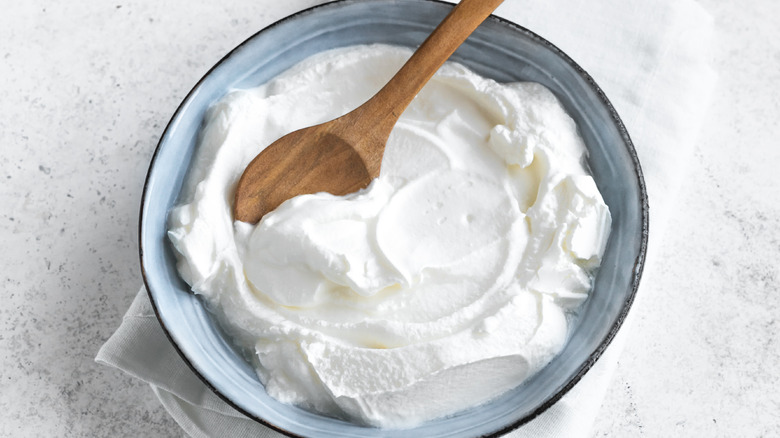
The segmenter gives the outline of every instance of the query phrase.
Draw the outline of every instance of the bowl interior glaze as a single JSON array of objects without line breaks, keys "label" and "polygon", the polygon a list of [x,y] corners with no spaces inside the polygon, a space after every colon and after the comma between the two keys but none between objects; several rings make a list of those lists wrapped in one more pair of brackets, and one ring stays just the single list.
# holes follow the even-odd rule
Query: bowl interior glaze
[{"label": "bowl interior glaze", "polygon": [[207,108],[232,89],[258,86],[314,53],[353,44],[381,43],[417,47],[449,11],[452,5],[436,1],[397,0],[345,1],[310,8],[273,24],[239,45],[206,74],[180,105],[163,134],[150,165],[142,200],[140,224],[140,255],[145,282],[162,327],[187,363],[224,400],[253,419],[291,435],[356,437],[385,436],[467,437],[501,434],[528,421],[554,403],[583,376],[611,341],[631,305],[641,275],[647,239],[647,202],[644,184],[636,153],[619,117],[594,81],[564,53],[527,29],[492,16],[451,57],[482,75],[501,82],[536,81],[551,89],[576,121],[589,151],[588,163],[613,217],[611,236],[592,292],[563,351],[544,369],[517,388],[487,404],[464,411],[450,417],[428,422],[413,430],[379,430],[319,415],[270,399],[250,365],[241,356],[211,318],[200,299],[193,295],[175,271],[176,260],[166,237],[168,212],[175,204],[196,145],[197,135]]}]

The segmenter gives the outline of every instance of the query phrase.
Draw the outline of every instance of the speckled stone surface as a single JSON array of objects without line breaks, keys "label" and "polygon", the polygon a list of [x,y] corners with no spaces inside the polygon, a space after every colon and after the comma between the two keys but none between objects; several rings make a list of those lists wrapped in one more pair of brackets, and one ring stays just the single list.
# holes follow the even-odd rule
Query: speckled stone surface
[{"label": "speckled stone surface", "polygon": [[[122,1],[84,0],[76,2],[30,1],[4,3],[0,21],[0,240],[0,276],[3,300],[0,316],[0,436],[183,436],[148,387],[116,370],[93,363],[94,354],[116,328],[141,283],[136,246],[138,209],[145,171],[162,130],[183,96],[224,53],[270,22],[319,1]],[[715,16],[717,34],[715,61],[721,80],[673,216],[654,264],[649,266],[629,340],[593,432],[595,437],[658,436],[778,436],[780,432],[780,344],[780,290],[780,179],[778,175],[780,126],[780,2],[757,0],[748,5],[722,0],[700,0]]]},{"label": "speckled stone surface", "polygon": [[715,17],[714,65],[720,77],[716,93],[686,177],[655,264],[647,268],[646,275],[652,282],[644,284],[629,340],[595,426],[595,437],[647,436],[690,437],[780,437],[780,149],[780,26],[780,1],[755,1],[748,4],[719,0],[699,0]]}]

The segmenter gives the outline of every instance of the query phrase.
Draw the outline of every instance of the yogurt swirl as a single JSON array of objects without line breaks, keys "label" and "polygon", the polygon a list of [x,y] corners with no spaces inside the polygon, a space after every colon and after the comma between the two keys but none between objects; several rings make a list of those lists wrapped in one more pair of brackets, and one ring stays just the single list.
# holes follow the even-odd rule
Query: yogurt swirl
[{"label": "yogurt swirl", "polygon": [[325,193],[300,196],[286,202],[255,226],[232,220],[231,203],[236,184],[247,163],[267,145],[288,132],[338,117],[362,103],[380,88],[411,54],[408,49],[381,45],[342,48],[315,55],[257,89],[233,91],[209,111],[181,204],[170,213],[169,236],[177,252],[179,272],[197,294],[204,295],[220,322],[248,353],[269,394],[278,400],[369,425],[394,428],[408,427],[485,402],[511,389],[548,363],[562,349],[567,337],[567,318],[587,297],[610,231],[610,214],[583,162],[586,151],[575,124],[548,89],[535,83],[502,84],[483,78],[456,63],[446,63],[403,113],[388,141],[380,175],[367,189],[341,198]]}]

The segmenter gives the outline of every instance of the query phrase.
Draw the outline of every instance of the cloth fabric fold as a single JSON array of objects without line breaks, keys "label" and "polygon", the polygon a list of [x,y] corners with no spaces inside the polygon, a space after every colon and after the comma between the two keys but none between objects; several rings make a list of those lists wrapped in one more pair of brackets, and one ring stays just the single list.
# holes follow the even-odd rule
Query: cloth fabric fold
[{"label": "cloth fabric fold", "polygon": [[[649,196],[651,223],[648,263],[652,263],[654,249],[662,238],[663,228],[692,151],[715,84],[715,75],[710,66],[708,51],[713,29],[712,18],[693,0],[533,0],[504,2],[496,14],[532,30],[561,48],[588,72],[604,91],[622,118],[635,144],[644,173]],[[97,353],[96,361],[119,369],[150,384],[161,403],[187,434],[193,437],[276,437],[282,435],[242,415],[213,393],[188,367],[166,337],[155,316],[146,291],[141,288],[118,329]],[[589,434],[615,369],[627,335],[632,315],[643,310],[635,305],[622,329],[604,354],[578,384],[557,403],[534,420],[508,435],[512,437],[585,437]],[[652,279],[645,277],[640,293]]]}]

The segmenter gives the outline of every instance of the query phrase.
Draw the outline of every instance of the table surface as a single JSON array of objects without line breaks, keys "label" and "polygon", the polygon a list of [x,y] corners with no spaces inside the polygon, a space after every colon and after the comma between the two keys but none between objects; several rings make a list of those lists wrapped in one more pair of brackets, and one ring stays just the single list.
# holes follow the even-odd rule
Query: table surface
[{"label": "table surface", "polygon": [[[0,335],[0,436],[179,436],[183,434],[145,385],[118,371],[93,363],[96,351],[118,326],[141,282],[137,253],[137,220],[143,179],[156,143],[172,112],[191,87],[225,52],[268,23],[319,1],[257,2],[50,1],[35,0],[5,4],[0,19],[0,175],[0,226],[3,305]],[[780,1],[759,0],[745,4],[724,0],[700,0],[716,19],[715,64],[720,77],[717,90],[656,261],[649,266],[638,303],[643,310],[635,319],[613,381],[593,429],[593,436],[776,436],[780,430],[780,346],[778,342],[780,302],[780,213],[779,198],[780,132]]]}]

